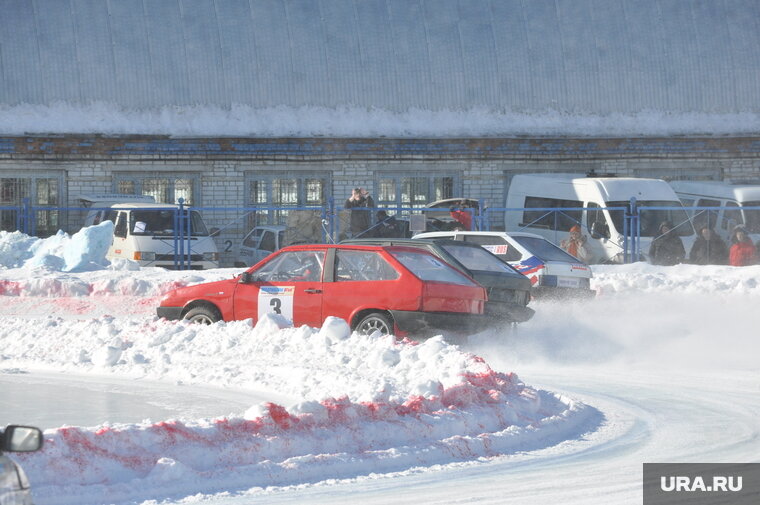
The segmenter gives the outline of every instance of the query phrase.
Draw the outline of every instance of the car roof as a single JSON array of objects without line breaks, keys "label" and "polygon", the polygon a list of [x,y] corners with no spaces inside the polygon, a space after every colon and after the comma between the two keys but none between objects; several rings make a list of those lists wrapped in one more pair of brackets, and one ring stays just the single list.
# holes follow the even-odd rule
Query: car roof
[{"label": "car roof", "polygon": [[[537,238],[545,239],[545,238],[537,234],[526,232],[520,232],[490,231],[442,231],[438,232],[424,232],[414,236],[421,239],[444,238],[442,235],[452,235],[454,234],[458,235],[489,236],[517,236]],[[440,237],[436,237],[437,235],[441,235]]]},{"label": "car roof", "polygon": [[[421,251],[418,247],[398,245],[364,244],[300,244],[287,246],[282,248],[276,252],[298,250],[310,250],[319,249],[323,250],[334,249],[349,249],[372,250],[403,250],[419,252]],[[431,254],[424,251],[425,254]]]}]

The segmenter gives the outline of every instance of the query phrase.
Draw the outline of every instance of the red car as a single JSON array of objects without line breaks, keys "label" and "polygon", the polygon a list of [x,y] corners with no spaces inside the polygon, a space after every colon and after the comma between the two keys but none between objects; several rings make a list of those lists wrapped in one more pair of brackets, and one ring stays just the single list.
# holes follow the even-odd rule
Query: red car
[{"label": "red car", "polygon": [[297,325],[321,326],[326,317],[335,316],[346,320],[352,329],[367,334],[379,329],[384,334],[420,333],[428,329],[461,329],[481,322],[487,296],[484,288],[469,277],[427,252],[416,248],[396,246],[326,245],[293,245],[277,251],[235,278],[176,289],[166,295],[157,310],[158,316],[172,320],[184,319],[209,324],[218,321],[257,319],[266,313],[279,313]]}]

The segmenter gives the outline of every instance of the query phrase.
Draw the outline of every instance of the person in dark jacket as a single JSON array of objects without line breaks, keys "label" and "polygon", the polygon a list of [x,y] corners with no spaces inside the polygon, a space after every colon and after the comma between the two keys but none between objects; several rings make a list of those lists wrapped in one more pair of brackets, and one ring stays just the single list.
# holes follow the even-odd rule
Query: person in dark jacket
[{"label": "person in dark jacket", "polygon": [[757,257],[755,245],[752,242],[746,230],[743,226],[739,225],[733,229],[731,237],[731,246],[729,252],[729,264],[733,266],[745,266],[752,265],[757,263]]},{"label": "person in dark jacket", "polygon": [[725,265],[728,261],[728,247],[724,241],[717,235],[711,227],[707,226],[703,226],[690,251],[689,256],[689,261],[694,264],[703,265]]},{"label": "person in dark jacket", "polygon": [[352,194],[346,201],[344,207],[351,210],[350,219],[350,226],[352,237],[361,236],[370,226],[371,222],[371,209],[375,207],[374,201],[366,189],[357,187],[353,189]]},{"label": "person in dark jacket", "polygon": [[685,255],[685,250],[682,241],[674,229],[671,221],[665,221],[660,224],[659,231],[660,235],[653,240],[649,250],[650,262],[655,265],[663,265],[668,266],[677,264],[683,262]]}]

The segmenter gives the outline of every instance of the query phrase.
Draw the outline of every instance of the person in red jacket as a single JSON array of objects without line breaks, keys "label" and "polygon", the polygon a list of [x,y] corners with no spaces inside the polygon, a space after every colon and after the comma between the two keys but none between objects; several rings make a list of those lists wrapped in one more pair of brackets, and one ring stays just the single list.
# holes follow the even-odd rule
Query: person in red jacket
[{"label": "person in red jacket", "polygon": [[463,199],[460,205],[454,205],[450,207],[450,214],[452,218],[460,224],[464,231],[472,231],[472,215],[471,211],[465,210],[465,203]]},{"label": "person in red jacket", "polygon": [[729,264],[733,266],[745,266],[757,263],[757,253],[754,245],[748,235],[746,229],[741,226],[737,226],[733,231],[731,237],[732,244],[729,251]]}]

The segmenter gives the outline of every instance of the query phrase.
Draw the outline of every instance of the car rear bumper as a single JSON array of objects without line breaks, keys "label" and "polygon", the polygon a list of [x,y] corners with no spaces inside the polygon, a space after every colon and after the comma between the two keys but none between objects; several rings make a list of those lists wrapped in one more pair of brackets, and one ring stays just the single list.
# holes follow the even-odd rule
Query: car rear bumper
[{"label": "car rear bumper", "polygon": [[490,319],[487,315],[464,313],[438,312],[402,311],[392,310],[390,312],[398,329],[403,332],[419,334],[450,329],[457,330],[471,328],[486,325]]},{"label": "car rear bumper", "polygon": [[169,320],[177,320],[181,319],[183,307],[167,307],[159,306],[157,309],[157,314],[159,318],[163,318]]},{"label": "car rear bumper", "polygon": [[537,286],[532,289],[533,296],[540,299],[565,300],[569,299],[582,300],[590,299],[596,297],[596,291],[588,288],[573,288],[559,287]]},{"label": "car rear bumper", "polygon": [[501,322],[519,323],[527,321],[533,317],[535,312],[532,308],[514,303],[494,301],[488,301],[485,305],[485,314],[488,318],[497,320]]}]

